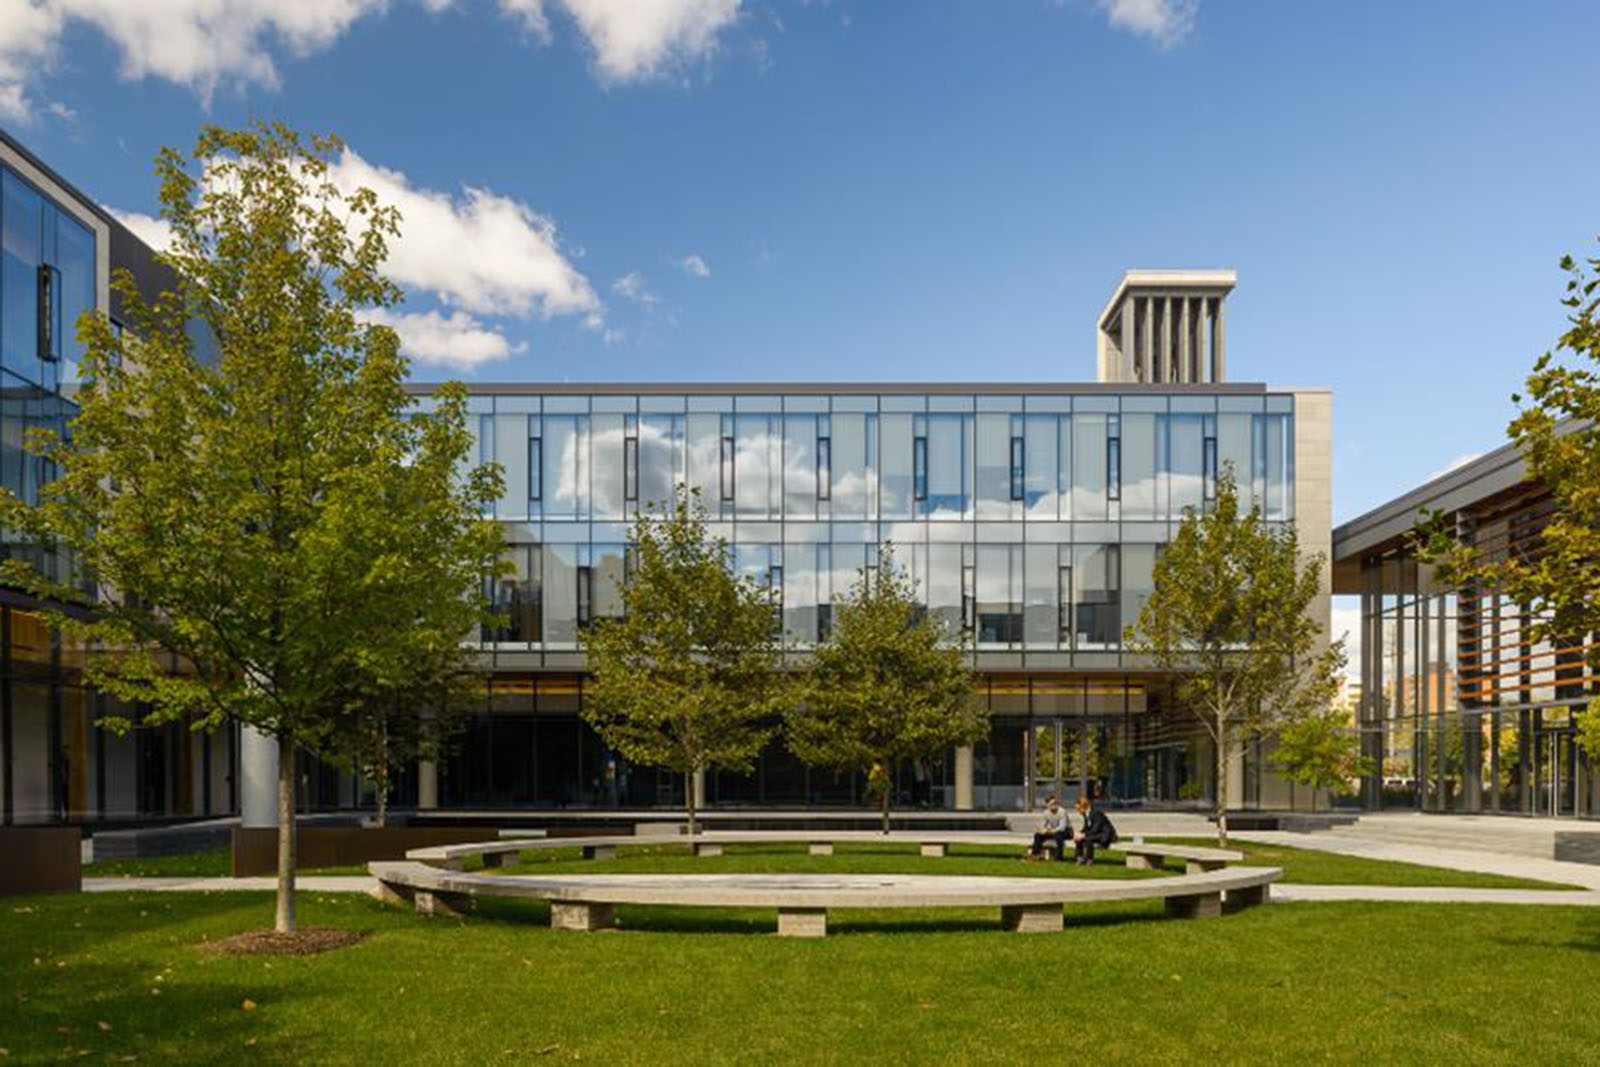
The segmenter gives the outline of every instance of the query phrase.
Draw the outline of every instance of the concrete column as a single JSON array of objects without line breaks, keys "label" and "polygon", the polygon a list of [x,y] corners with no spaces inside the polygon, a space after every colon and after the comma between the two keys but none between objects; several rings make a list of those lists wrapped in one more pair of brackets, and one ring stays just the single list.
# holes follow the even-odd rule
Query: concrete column
[{"label": "concrete column", "polygon": [[974,749],[970,746],[963,746],[955,749],[954,778],[954,809],[960,811],[971,811],[974,807]]},{"label": "concrete column", "polygon": [[1142,355],[1145,373],[1139,381],[1148,382],[1157,380],[1153,375],[1153,364],[1155,360],[1153,323],[1154,302],[1152,298],[1146,297],[1140,301],[1143,306],[1142,313]]},{"label": "concrete column", "polygon": [[1179,346],[1180,380],[1186,382],[1198,381],[1198,375],[1195,371],[1191,341],[1191,306],[1194,300],[1184,296],[1180,301]]},{"label": "concrete column", "polygon": [[1213,323],[1212,352],[1212,380],[1216,382],[1226,381],[1225,362],[1225,301],[1219,297],[1216,301]]},{"label": "concrete column", "polygon": [[422,810],[431,810],[438,808],[438,787],[437,764],[434,760],[419,760],[417,764],[418,788],[418,808]]},{"label": "concrete column", "polygon": [[1136,380],[1134,373],[1134,349],[1137,342],[1136,331],[1136,320],[1134,312],[1134,300],[1126,297],[1123,301],[1119,319],[1119,338],[1120,360],[1119,374],[1116,380],[1124,382]]},{"label": "concrete column", "polygon": [[240,811],[243,827],[277,827],[277,806],[278,744],[277,739],[245,725],[240,731],[239,794]]}]

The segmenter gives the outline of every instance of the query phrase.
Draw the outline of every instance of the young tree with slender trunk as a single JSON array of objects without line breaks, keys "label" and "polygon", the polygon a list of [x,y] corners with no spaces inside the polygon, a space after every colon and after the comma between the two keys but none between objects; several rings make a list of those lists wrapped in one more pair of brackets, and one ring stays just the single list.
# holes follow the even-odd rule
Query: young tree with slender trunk
[{"label": "young tree with slender trunk", "polygon": [[1128,652],[1149,657],[1157,667],[1173,675],[1179,703],[1193,711],[1215,747],[1215,812],[1219,844],[1226,844],[1229,780],[1235,744],[1328,705],[1336,692],[1344,660],[1342,641],[1318,650],[1323,628],[1307,613],[1318,595],[1323,557],[1302,558],[1294,525],[1270,527],[1256,508],[1242,515],[1231,469],[1218,478],[1215,505],[1203,513],[1187,512],[1176,536],[1156,558],[1152,591],[1134,624],[1125,630],[1124,645]]},{"label": "young tree with slender trunk", "polygon": [[[1526,383],[1527,397],[1512,396],[1521,409],[1507,430],[1525,458],[1529,479],[1547,487],[1554,503],[1533,550],[1510,555],[1485,552],[1457,536],[1441,513],[1424,514],[1413,537],[1421,560],[1434,564],[1439,582],[1501,594],[1523,609],[1530,618],[1525,640],[1575,649],[1591,672],[1600,672],[1600,572],[1600,256],[1580,262],[1568,254],[1559,264],[1568,275],[1562,302],[1568,309],[1568,327],[1558,339],[1556,350],[1539,356]],[[1592,760],[1600,760],[1600,701],[1598,697],[1576,718],[1577,738]]]},{"label": "young tree with slender trunk", "polygon": [[972,744],[988,734],[988,714],[977,697],[963,635],[947,631],[916,599],[913,581],[896,565],[891,547],[884,546],[872,571],[863,570],[845,599],[834,604],[832,632],[815,649],[802,700],[788,715],[787,734],[791,750],[806,763],[867,774],[868,789],[879,805],[883,833],[889,833],[893,770],[900,761],[935,758],[953,747]]},{"label": "young tree with slender trunk", "polygon": [[1332,706],[1321,709],[1313,709],[1279,726],[1272,758],[1274,766],[1290,780],[1313,789],[1313,809],[1316,805],[1317,791],[1324,791],[1331,795],[1346,795],[1353,790],[1353,783],[1362,776],[1373,773],[1373,762],[1359,754],[1359,738],[1352,730],[1348,711]]},{"label": "young tree with slender trunk", "polygon": [[581,636],[592,680],[582,714],[608,744],[633,763],[663,767],[683,775],[688,833],[697,833],[697,779],[711,768],[748,772],[773,733],[786,688],[781,675],[771,592],[732,573],[730,551],[723,539],[710,537],[698,495],[680,486],[665,514],[641,513],[630,529],[622,617],[596,620]]},{"label": "young tree with slender trunk", "polygon": [[[235,130],[207,127],[189,156],[164,148],[156,162],[177,288],[146,305],[127,276],[118,279],[130,328],[117,332],[101,315],[86,315],[77,328],[88,349],[69,434],[29,441],[59,472],[33,508],[9,494],[0,499],[0,522],[71,556],[80,570],[76,580],[57,580],[17,560],[7,561],[3,576],[53,603],[89,607],[87,620],[56,609],[49,619],[90,648],[85,678],[157,723],[186,720],[205,730],[239,722],[275,738],[278,748],[278,932],[295,931],[295,757],[300,750],[329,755],[353,710],[416,684],[418,662],[471,670],[460,642],[487,616],[482,586],[500,566],[501,534],[481,513],[499,493],[500,476],[493,466],[463,470],[471,449],[462,388],[444,386],[425,410],[404,389],[407,367],[393,330],[363,322],[364,311],[395,306],[401,295],[381,269],[400,219],[365,189],[342,195],[326,178],[338,141],[303,138],[280,125]],[[192,336],[214,341],[215,358],[198,354]],[[99,596],[84,596],[82,579],[93,579]]]}]

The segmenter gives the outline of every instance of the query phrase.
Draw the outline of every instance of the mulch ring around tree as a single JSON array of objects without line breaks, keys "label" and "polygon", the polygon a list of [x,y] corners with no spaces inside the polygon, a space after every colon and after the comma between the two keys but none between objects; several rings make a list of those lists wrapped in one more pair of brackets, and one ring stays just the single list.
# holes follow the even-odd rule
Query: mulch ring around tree
[{"label": "mulch ring around tree", "polygon": [[196,946],[199,951],[213,955],[265,955],[304,956],[313,955],[353,945],[366,937],[367,932],[321,927],[308,927],[288,934],[270,930],[256,930],[218,940],[204,942]]}]

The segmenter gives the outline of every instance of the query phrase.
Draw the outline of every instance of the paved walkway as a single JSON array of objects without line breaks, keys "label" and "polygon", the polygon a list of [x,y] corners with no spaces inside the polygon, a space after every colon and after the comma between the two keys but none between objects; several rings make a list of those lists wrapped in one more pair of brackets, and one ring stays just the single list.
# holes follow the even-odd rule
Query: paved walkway
[{"label": "paved walkway", "polygon": [[1353,834],[1275,832],[1233,832],[1229,837],[1238,840],[1382,860],[1582,886],[1591,891],[1600,892],[1600,866],[1473,850],[1430,846],[1387,841],[1378,836],[1366,837]]},{"label": "paved walkway", "polygon": [[1432,903],[1484,903],[1526,905],[1571,905],[1600,907],[1600,891],[1566,891],[1440,887],[1345,885],[1306,885],[1277,883],[1273,887],[1271,897],[1272,902],[1332,901],[1366,901]]},{"label": "paved walkway", "polygon": [[[277,879],[271,877],[89,877],[83,879],[83,892],[165,891],[188,892],[235,891],[274,891]],[[314,892],[348,892],[367,893],[376,888],[377,880],[369,876],[301,876],[296,879],[297,889]]]}]

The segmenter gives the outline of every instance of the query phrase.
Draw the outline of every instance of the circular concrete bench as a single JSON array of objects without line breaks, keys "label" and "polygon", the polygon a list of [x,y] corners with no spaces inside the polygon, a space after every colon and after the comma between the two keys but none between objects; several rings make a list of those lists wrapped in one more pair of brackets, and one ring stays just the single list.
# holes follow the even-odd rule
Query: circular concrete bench
[{"label": "circular concrete bench", "polygon": [[[504,838],[492,841],[418,848],[407,851],[407,858],[445,869],[460,870],[468,857],[481,856],[485,867],[501,867],[508,856],[555,849],[580,848],[585,859],[614,859],[619,845],[650,847],[685,846],[698,856],[721,856],[728,845],[773,844],[806,844],[811,855],[831,855],[839,843],[880,843],[918,845],[922,857],[945,857],[951,845],[1028,849],[1033,835],[1009,833],[896,831],[888,834],[866,831],[713,831],[692,836],[595,836],[556,838]],[[1244,858],[1241,852],[1190,846],[1144,844],[1136,839],[1131,842],[1119,842],[1104,851],[1124,853],[1129,867],[1137,869],[1161,869],[1165,858],[1185,859],[1187,873],[1217,870]]]},{"label": "circular concrete bench", "polygon": [[468,910],[474,897],[548,900],[553,928],[589,931],[613,926],[615,904],[777,908],[779,935],[820,937],[826,933],[826,914],[831,908],[886,909],[964,907],[999,907],[1004,928],[1025,933],[1063,930],[1063,903],[1163,899],[1169,915],[1194,918],[1218,916],[1226,906],[1233,911],[1264,903],[1281,869],[1248,867],[1158,878],[1114,879],[839,874],[683,874],[511,876],[451,871],[411,860],[372,862],[368,869],[379,882],[378,896],[393,903],[410,903],[423,914],[458,914]]}]

